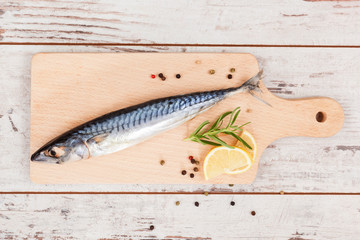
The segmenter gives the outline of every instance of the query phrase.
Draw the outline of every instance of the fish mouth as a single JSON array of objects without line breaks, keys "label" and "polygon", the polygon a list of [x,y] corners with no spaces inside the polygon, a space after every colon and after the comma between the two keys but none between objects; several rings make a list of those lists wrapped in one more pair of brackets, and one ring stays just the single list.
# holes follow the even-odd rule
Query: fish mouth
[{"label": "fish mouth", "polygon": [[59,163],[58,159],[55,159],[44,155],[44,153],[40,152],[35,152],[31,157],[31,161],[36,162],[54,163]]},{"label": "fish mouth", "polygon": [[31,155],[31,161],[41,161],[39,155],[40,157],[40,153],[39,152],[35,152],[35,153]]}]

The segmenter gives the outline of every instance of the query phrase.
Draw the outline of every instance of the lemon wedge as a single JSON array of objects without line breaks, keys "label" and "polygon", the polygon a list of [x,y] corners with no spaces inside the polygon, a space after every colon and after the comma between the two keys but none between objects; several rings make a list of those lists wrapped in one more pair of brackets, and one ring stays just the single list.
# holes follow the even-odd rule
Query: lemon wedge
[{"label": "lemon wedge", "polygon": [[249,144],[249,145],[252,149],[247,148],[242,142],[238,141],[237,142],[235,145],[236,146],[247,151],[250,155],[252,159],[252,161],[255,161],[256,157],[257,150],[257,146],[256,142],[254,138],[248,131],[244,130],[240,136],[245,142]]},{"label": "lemon wedge", "polygon": [[214,147],[207,155],[204,161],[204,165],[203,166],[205,178],[207,180],[218,176],[225,173],[232,174],[236,174],[233,172],[239,173],[247,171],[252,165],[252,160],[250,154],[246,151],[238,147],[235,147],[232,149],[222,146],[218,147]]},{"label": "lemon wedge", "polygon": [[[238,141],[235,146],[240,148],[248,152],[251,158],[251,162],[253,163],[254,162],[256,158],[257,148],[256,142],[254,138],[248,131],[244,130],[240,136],[243,140],[250,145],[252,149],[250,149],[243,144],[242,142]],[[244,172],[242,168],[238,169],[236,169],[226,173],[229,174],[238,174]]]}]

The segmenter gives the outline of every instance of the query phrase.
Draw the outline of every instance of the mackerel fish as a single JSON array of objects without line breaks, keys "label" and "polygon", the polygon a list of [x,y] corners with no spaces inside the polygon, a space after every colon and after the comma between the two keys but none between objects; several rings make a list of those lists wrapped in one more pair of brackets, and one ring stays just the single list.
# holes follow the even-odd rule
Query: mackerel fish
[{"label": "mackerel fish", "polygon": [[83,124],[66,132],[47,143],[35,152],[31,157],[31,161],[60,164],[112,153],[119,151],[137,144],[146,140],[156,135],[178,126],[211,108],[219,102],[237,93],[250,92],[259,90],[259,82],[261,79],[262,70],[259,73],[238,87],[202,92],[197,92],[152,100],[141,104],[121,109],[104,115]]}]

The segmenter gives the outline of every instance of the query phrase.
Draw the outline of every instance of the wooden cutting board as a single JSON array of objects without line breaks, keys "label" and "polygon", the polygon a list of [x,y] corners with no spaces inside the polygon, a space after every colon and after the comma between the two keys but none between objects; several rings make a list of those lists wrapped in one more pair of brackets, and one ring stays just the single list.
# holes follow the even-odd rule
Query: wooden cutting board
[{"label": "wooden cutting board", "polygon": [[[255,178],[260,158],[265,148],[278,138],[292,136],[329,137],[339,131],[343,125],[344,117],[342,108],[335,100],[324,97],[290,100],[279,98],[271,94],[262,83],[262,93],[256,94],[272,106],[265,104],[247,93],[238,94],[220,103],[210,110],[200,115],[177,128],[157,136],[145,142],[119,152],[104,156],[61,165],[30,162],[30,175],[33,182],[42,184],[59,183],[133,183],[190,184],[223,183],[244,184],[251,183]],[[240,85],[259,71],[257,60],[251,54],[205,53],[40,53],[33,56],[31,74],[31,138],[30,149],[31,153],[56,136],[82,123],[109,112],[153,99],[187,93],[233,87]],[[225,175],[206,181],[202,169],[202,161],[212,146],[204,146],[196,143],[183,141],[200,123],[206,120],[214,121],[217,117],[226,111],[232,110],[239,106],[242,110],[237,120],[238,124],[252,121],[245,129],[252,133],[258,143],[258,154],[254,164],[250,170],[240,175]],[[187,158],[190,154],[200,161],[199,170],[193,179],[189,177],[194,167]],[[231,68],[235,68],[232,79],[227,78]],[[161,72],[166,78],[165,82],[156,76]],[[229,144],[235,144],[235,140],[228,138]],[[188,171],[184,177],[181,173],[182,169]],[[215,70],[215,74],[209,74],[209,70]],[[175,74],[180,74],[181,78],[177,79]],[[161,160],[165,161],[164,165],[159,164]],[[153,73],[157,78],[150,78]]]}]

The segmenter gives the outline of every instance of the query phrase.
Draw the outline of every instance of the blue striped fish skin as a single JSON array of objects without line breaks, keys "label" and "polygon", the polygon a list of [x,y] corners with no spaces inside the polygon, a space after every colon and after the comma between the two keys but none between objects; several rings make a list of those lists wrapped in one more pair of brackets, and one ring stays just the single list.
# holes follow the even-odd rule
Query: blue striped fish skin
[{"label": "blue striped fish skin", "polygon": [[219,102],[236,93],[258,89],[258,83],[261,77],[261,71],[258,74],[239,87],[204,92],[200,92],[157,99],[109,113],[83,124],[63,134],[46,144],[32,155],[31,160],[34,161],[52,163],[61,163],[79,160],[111,153],[116,152],[129,147],[146,140],[158,134],[178,126],[201,113],[209,109]]}]

